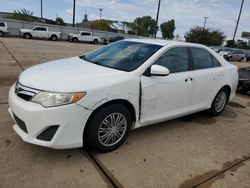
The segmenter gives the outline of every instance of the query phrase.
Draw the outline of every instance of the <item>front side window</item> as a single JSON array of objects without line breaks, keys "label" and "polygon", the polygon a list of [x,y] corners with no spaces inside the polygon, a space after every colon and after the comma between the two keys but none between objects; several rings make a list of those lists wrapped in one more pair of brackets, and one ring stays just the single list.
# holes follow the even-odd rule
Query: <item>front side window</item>
[{"label": "front side window", "polygon": [[194,70],[205,69],[214,67],[213,65],[213,61],[212,56],[207,50],[200,48],[191,48],[192,55],[193,59],[193,68]]},{"label": "front side window", "polygon": [[46,28],[41,27],[37,27],[35,28],[34,29],[34,30],[41,31],[46,31]]},{"label": "front side window", "polygon": [[84,60],[103,66],[125,71],[132,71],[136,69],[141,65],[156,52],[163,46],[160,45],[150,44],[138,42],[128,41],[118,41],[120,42],[112,43],[104,47],[98,49],[92,52],[88,53],[84,56],[83,57]]},{"label": "front side window", "polygon": [[188,71],[189,69],[189,60],[188,51],[186,47],[179,47],[168,50],[166,53],[165,53],[158,59],[156,60],[155,64],[163,66],[169,69],[170,73],[174,73]]},{"label": "front side window", "polygon": [[92,34],[84,32],[81,34],[84,36],[90,36]]}]

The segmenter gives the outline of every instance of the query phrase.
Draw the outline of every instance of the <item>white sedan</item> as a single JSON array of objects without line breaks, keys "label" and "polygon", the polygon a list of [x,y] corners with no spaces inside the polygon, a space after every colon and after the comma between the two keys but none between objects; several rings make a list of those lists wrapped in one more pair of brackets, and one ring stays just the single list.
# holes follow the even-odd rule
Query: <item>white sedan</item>
[{"label": "white sedan", "polygon": [[142,39],[129,39],[113,43],[98,49],[83,56],[64,59],[38,65],[29,68],[22,73],[9,91],[9,111],[15,122],[14,129],[23,140],[30,143],[57,149],[81,147],[86,146],[100,152],[107,152],[118,148],[125,140],[130,130],[136,128],[176,118],[200,111],[207,110],[213,115],[221,115],[228,101],[234,97],[238,79],[237,67],[229,63],[212,50],[202,45],[164,40]]}]

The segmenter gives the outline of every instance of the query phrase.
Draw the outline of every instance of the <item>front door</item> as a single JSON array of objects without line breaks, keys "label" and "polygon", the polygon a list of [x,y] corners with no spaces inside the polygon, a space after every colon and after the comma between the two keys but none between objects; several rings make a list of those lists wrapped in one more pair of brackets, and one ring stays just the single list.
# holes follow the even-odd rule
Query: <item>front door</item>
[{"label": "front door", "polygon": [[189,59],[188,50],[186,47],[177,47],[171,49],[167,51],[154,63],[165,67],[169,69],[171,75],[165,76],[152,76],[148,77],[143,75],[141,77],[141,86],[142,92],[141,115],[140,122],[144,125],[155,123],[163,121],[184,115],[188,112],[189,104],[192,96],[193,84],[193,73],[190,68],[190,63]]}]

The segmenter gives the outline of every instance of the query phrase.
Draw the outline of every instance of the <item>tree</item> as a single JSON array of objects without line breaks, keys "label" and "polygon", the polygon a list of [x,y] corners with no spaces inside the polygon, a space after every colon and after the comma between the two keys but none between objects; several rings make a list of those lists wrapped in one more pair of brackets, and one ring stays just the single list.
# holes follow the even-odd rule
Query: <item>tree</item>
[{"label": "tree", "polygon": [[249,44],[245,41],[241,40],[237,40],[237,42],[236,42],[233,40],[229,40],[227,41],[226,42],[226,47],[235,48],[246,49],[250,49],[250,45],[247,45]]},{"label": "tree", "polygon": [[14,19],[26,21],[36,21],[39,19],[33,16],[33,12],[30,11],[25,9],[25,8],[22,9],[18,10],[14,10],[14,14],[8,18]]},{"label": "tree", "polygon": [[168,21],[161,24],[160,27],[162,35],[162,36],[165,40],[166,38],[171,40],[172,39],[174,38],[175,24],[175,20],[172,19]]},{"label": "tree", "polygon": [[58,25],[63,25],[61,26],[65,25],[64,20],[62,18],[58,17],[57,17],[55,21],[55,24]]},{"label": "tree", "polygon": [[190,31],[185,34],[185,36],[184,36],[187,42],[190,42],[204,44],[209,46],[212,45],[218,46],[222,45],[226,37],[222,31],[214,29],[205,29],[202,27],[196,26],[198,27],[191,28]]},{"label": "tree", "polygon": [[108,22],[108,21],[101,19],[103,20],[95,20],[91,25],[91,29],[97,30],[110,31],[112,30]]},{"label": "tree", "polygon": [[157,27],[155,19],[154,19],[150,16],[144,16],[142,17],[138,17],[136,18],[131,26],[134,32],[138,35],[150,37],[148,36],[154,36],[154,35],[158,29],[158,27]]}]

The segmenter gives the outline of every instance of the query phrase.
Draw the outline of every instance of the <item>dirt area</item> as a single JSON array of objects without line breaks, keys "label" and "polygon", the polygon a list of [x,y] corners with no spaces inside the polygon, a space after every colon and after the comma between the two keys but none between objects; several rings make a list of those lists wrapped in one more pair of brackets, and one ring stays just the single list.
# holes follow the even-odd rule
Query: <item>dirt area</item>
[{"label": "dirt area", "polygon": [[[142,128],[132,131],[127,140],[118,150],[104,154],[91,153],[82,149],[60,150],[54,150],[33,145],[23,142],[12,128],[13,122],[8,112],[8,90],[22,71],[33,65],[56,59],[82,55],[90,50],[97,49],[99,45],[66,42],[60,41],[56,42],[39,40],[28,40],[16,38],[0,38],[0,151],[1,155],[0,166],[0,187],[117,187],[208,187],[249,187],[250,183],[250,103],[250,96],[237,94],[220,117],[210,117],[202,112],[185,117]],[[235,65],[241,67],[247,65],[244,61]]]}]

